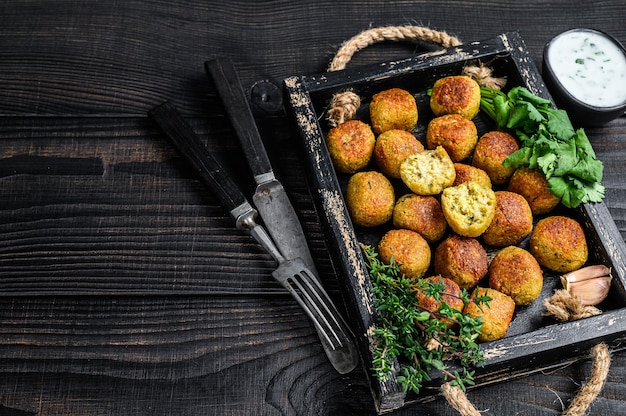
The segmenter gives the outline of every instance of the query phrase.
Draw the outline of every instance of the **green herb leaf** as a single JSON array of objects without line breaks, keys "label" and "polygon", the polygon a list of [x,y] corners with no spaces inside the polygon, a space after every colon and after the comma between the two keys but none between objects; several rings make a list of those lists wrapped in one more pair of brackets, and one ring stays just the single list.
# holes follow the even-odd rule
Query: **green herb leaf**
[{"label": "green herb leaf", "polygon": [[550,110],[547,114],[547,129],[558,139],[564,141],[571,139],[574,135],[574,129],[569,118],[567,114],[564,110]]},{"label": "green herb leaf", "polygon": [[[453,374],[453,381],[461,385],[472,385],[474,372],[466,370],[471,366],[481,365],[484,361],[484,357],[476,341],[483,321],[479,318],[473,319],[448,305],[445,301],[440,301],[445,285],[429,281],[409,279],[400,273],[398,265],[393,261],[388,265],[380,261],[375,250],[369,246],[362,246],[366,258],[373,288],[375,306],[379,314],[373,334],[376,342],[372,362],[372,374],[382,381],[387,381],[394,368],[395,362],[400,363],[400,373],[396,376],[405,392],[412,391],[418,394],[424,381],[430,380],[430,372],[434,370],[441,371],[447,379],[450,375],[447,362],[455,358],[463,368],[462,373]],[[438,311],[428,311],[420,307],[415,290],[419,290],[439,300],[441,305]],[[458,331],[448,328],[442,318],[446,318],[457,322]],[[461,295],[465,304],[469,301],[469,294],[464,290]]]},{"label": "green herb leaf", "polygon": [[521,149],[506,157],[503,166],[516,168],[524,166],[539,169],[548,180],[551,192],[561,198],[563,204],[568,207],[576,207],[582,203],[603,201],[605,188],[600,184],[603,174],[603,164],[597,158],[583,129],[575,130],[566,112],[562,110],[554,109],[551,101],[533,94],[524,87],[514,87],[506,94],[493,88],[481,87],[481,109],[495,121],[497,130],[509,130],[517,136],[521,144]]}]

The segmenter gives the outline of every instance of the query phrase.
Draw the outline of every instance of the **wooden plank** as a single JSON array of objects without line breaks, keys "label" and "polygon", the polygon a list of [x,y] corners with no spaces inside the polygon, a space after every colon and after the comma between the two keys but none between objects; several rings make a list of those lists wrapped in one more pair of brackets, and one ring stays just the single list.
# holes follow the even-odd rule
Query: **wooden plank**
[{"label": "wooden plank", "polygon": [[[436,2],[421,2],[418,7],[410,2],[394,2],[383,7],[376,1],[352,2],[311,2],[301,7],[287,4],[228,3],[185,0],[169,2],[131,2],[90,4],[72,0],[60,0],[44,6],[35,1],[20,1],[3,7],[3,47],[0,51],[0,114],[127,114],[140,115],[163,100],[170,99],[187,114],[201,115],[209,92],[202,66],[206,59],[221,56],[232,57],[246,87],[263,78],[278,82],[288,76],[323,72],[342,42],[371,26],[394,25],[416,25],[449,32],[465,42],[481,41],[506,31],[519,30],[529,45],[531,57],[540,63],[542,46],[560,31],[582,24],[601,28],[626,43],[626,28],[623,23],[624,9],[620,0],[604,1],[599,11],[593,2],[570,2],[554,6],[535,0],[519,5],[494,0],[484,1],[479,7],[473,2],[456,2],[452,10]],[[350,66],[392,60],[432,48],[424,44],[383,42],[359,52]],[[551,7],[559,7],[558,23],[552,16]]]},{"label": "wooden plank", "polygon": [[[0,159],[0,189],[3,199],[0,221],[0,295],[52,294],[209,293],[273,293],[281,296],[285,290],[270,277],[276,263],[247,233],[236,230],[232,220],[213,195],[198,181],[193,172],[159,134],[146,118],[5,118],[0,119],[0,139],[4,146]],[[293,149],[283,142],[278,153],[275,144],[269,147],[278,175],[287,176],[284,185],[300,214],[322,274],[332,290],[334,280],[306,183],[296,171],[301,168]],[[248,171],[240,168],[241,153],[233,141],[226,140],[230,131],[220,128],[221,120],[208,129],[206,120],[196,120],[192,123],[204,137],[214,134],[205,142],[228,166],[241,185],[251,193],[255,183]]]},{"label": "wooden plank", "polygon": [[[0,299],[0,343],[0,415],[206,414],[227,415],[372,415],[376,412],[363,371],[340,377],[327,364],[306,318],[258,272],[268,270],[267,260],[239,236],[228,233],[228,217],[167,149],[147,139],[142,120],[147,110],[165,99],[173,99],[203,132],[206,121],[219,123],[218,108],[201,67],[206,58],[231,56],[248,88],[261,79],[278,85],[285,76],[322,73],[342,41],[369,27],[390,24],[424,25],[449,32],[468,42],[490,38],[504,31],[520,29],[535,62],[540,62],[542,45],[560,31],[583,24],[604,29],[626,43],[623,1],[554,3],[532,0],[522,4],[493,0],[479,2],[459,1],[446,8],[439,2],[374,1],[344,2],[209,2],[196,0],[86,2],[21,0],[0,4],[2,47],[0,53],[0,231],[2,272],[14,273],[15,293],[50,294],[56,287],[49,274],[60,261],[55,277],[74,289],[95,287],[100,295],[86,297],[6,296]],[[469,392],[470,401],[487,414],[558,414],[591,370],[588,361],[557,370]],[[302,176],[301,160],[294,156],[284,118],[261,120],[261,127],[279,161],[281,180],[297,203],[329,286],[335,282],[325,243]],[[623,163],[626,157],[626,118],[589,133],[595,149],[605,166],[606,204],[624,238],[626,233]],[[622,415],[626,359],[622,352],[614,355],[607,384],[590,409],[592,414]],[[430,47],[409,42],[384,42],[357,53],[351,66],[403,58]],[[208,292],[204,298],[101,296],[123,284],[127,295],[156,285],[161,291],[169,281],[171,293]],[[442,399],[393,413],[397,415],[457,413]],[[56,236],[62,251],[47,265],[38,239],[49,242]],[[209,144],[228,160],[237,161],[238,151],[228,142]],[[93,268],[82,262],[70,269],[69,253],[95,264]],[[96,269],[103,282],[84,279]],[[250,318],[260,316],[264,321],[248,324]],[[172,261],[151,264],[166,256]],[[215,355],[197,355],[210,349]],[[24,272],[33,279],[17,278]]]},{"label": "wooden plank", "polygon": [[[0,299],[0,414],[57,415],[148,414],[301,415],[376,414],[363,369],[340,377],[329,364],[306,317],[295,304],[271,297],[53,297]],[[562,403],[570,400],[591,370],[588,360],[521,379],[487,386],[467,394],[477,408],[494,415],[533,411],[535,415],[558,413]],[[626,355],[614,353],[608,383],[592,407],[597,414],[618,415],[622,409],[623,375],[626,370]],[[392,413],[409,416],[418,411],[425,414],[452,415],[453,410],[443,398]]]}]

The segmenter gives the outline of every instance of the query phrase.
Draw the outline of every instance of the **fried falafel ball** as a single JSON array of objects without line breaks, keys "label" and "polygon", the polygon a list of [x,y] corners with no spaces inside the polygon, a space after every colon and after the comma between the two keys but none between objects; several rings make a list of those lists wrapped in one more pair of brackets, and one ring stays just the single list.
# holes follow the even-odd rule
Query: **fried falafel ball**
[{"label": "fried falafel ball", "polygon": [[456,162],[454,166],[456,174],[454,182],[451,186],[456,186],[466,182],[475,181],[484,187],[488,188],[492,188],[491,181],[487,173],[483,170],[479,168],[463,163],[460,163]]},{"label": "fried falafel ball", "polygon": [[[422,290],[418,289],[416,292],[418,303],[420,307],[432,313],[436,314],[439,310],[443,301],[452,308],[462,312],[464,305],[461,295],[461,290],[457,283],[456,283],[450,279],[438,275],[420,279],[427,285],[429,281],[438,285],[443,285],[441,290],[439,292],[440,300],[436,300],[434,296],[430,296]],[[442,318],[442,322],[449,328],[455,325],[455,322],[447,318]]]},{"label": "fried falafel ball", "polygon": [[489,260],[486,251],[477,239],[453,235],[441,242],[435,250],[434,257],[434,269],[435,273],[452,280],[458,284],[461,289],[469,289],[477,285],[480,280],[488,274]]},{"label": "fried falafel ball", "polygon": [[531,253],[522,248],[515,246],[508,246],[499,251],[493,259],[490,265],[488,274],[490,287],[510,296],[514,300],[516,305],[520,306],[527,305],[537,299],[540,294],[543,287],[543,273],[540,265]]},{"label": "fried falafel ball", "polygon": [[493,246],[502,247],[519,244],[531,233],[533,226],[533,217],[531,209],[527,201],[522,195],[508,191],[495,191],[496,205],[494,217],[490,224],[482,235],[483,241],[487,244]]},{"label": "fried falafel ball", "polygon": [[369,164],[374,150],[376,139],[369,125],[359,120],[351,120],[333,127],[328,133],[326,139],[326,144],[332,161],[337,170],[344,173],[354,173],[363,169]]},{"label": "fried falafel ball", "polygon": [[444,189],[441,198],[441,203],[444,215],[450,227],[454,231],[461,236],[470,237],[478,237],[485,231],[492,221],[495,214],[496,204],[495,192],[491,188],[487,188],[474,181],[470,181]]},{"label": "fried falafel ball", "polygon": [[394,129],[388,130],[382,133],[377,137],[374,149],[374,159],[382,173],[391,178],[400,178],[400,164],[409,156],[420,152],[425,149],[423,145],[410,131]]},{"label": "fried falafel ball", "polygon": [[405,185],[413,192],[420,195],[437,195],[453,183],[456,175],[453,162],[443,147],[439,146],[433,150],[424,150],[419,153],[411,155],[404,160],[400,167],[400,176]]},{"label": "fried falafel ball", "polygon": [[430,265],[431,257],[431,251],[430,247],[424,238],[418,233],[410,230],[402,229],[391,229],[385,233],[379,242],[378,249],[381,261],[389,265],[392,260],[399,265],[399,270],[407,277],[417,279],[422,278],[425,274]]},{"label": "fried falafel ball", "polygon": [[395,193],[392,183],[382,173],[375,171],[366,171],[362,172],[358,172],[351,176],[346,187],[345,201],[352,220],[355,225],[366,227],[374,227],[384,224],[392,218],[395,201]]},{"label": "fried falafel ball", "polygon": [[[511,323],[515,309],[515,302],[511,297],[494,289],[479,287],[472,292],[472,300],[464,308],[463,313],[473,318],[481,317],[483,323],[477,340],[481,342],[485,342],[497,340],[505,337]],[[482,303],[478,304],[475,299],[483,296],[487,296],[492,299],[486,304]]]},{"label": "fried falafel ball", "polygon": [[479,84],[469,76],[450,76],[439,79],[434,83],[430,99],[430,106],[434,114],[437,116],[456,113],[468,119],[474,118],[479,113],[481,93]]},{"label": "fried falafel ball", "polygon": [[529,247],[530,253],[536,258],[540,265],[556,272],[564,273],[581,268],[586,262],[588,258],[588,248],[586,239],[583,228],[577,221],[572,218],[564,216],[551,216],[539,220],[535,226],[530,238]]},{"label": "fried falafel ball", "polygon": [[445,218],[439,201],[434,196],[426,196],[414,194],[405,194],[396,201],[393,212],[393,225],[398,228],[410,229],[417,232],[430,243],[440,240],[443,236],[447,228],[447,223]]},{"label": "fried falafel ball", "polygon": [[478,135],[476,126],[473,121],[466,118],[458,114],[448,114],[434,118],[430,121],[427,128],[426,137],[426,148],[433,149],[440,145],[446,150],[453,162],[458,162],[469,158],[472,154],[478,140]]},{"label": "fried falafel ball", "polygon": [[418,118],[418,111],[415,99],[408,91],[400,88],[393,88],[379,92],[373,96],[369,106],[370,118],[373,130],[377,135],[388,130],[397,129],[410,131],[416,126]]},{"label": "fried falafel ball", "polygon": [[560,198],[554,195],[549,189],[548,181],[542,173],[537,169],[525,167],[521,167],[516,169],[509,181],[508,190],[522,195],[528,202],[533,214],[537,215],[546,214],[552,211],[560,203]]},{"label": "fried falafel ball", "polygon": [[482,169],[487,172],[493,185],[502,185],[506,183],[512,175],[516,168],[506,167],[501,164],[505,159],[520,148],[518,141],[513,136],[508,133],[500,131],[491,131],[482,135],[477,142],[472,159],[472,165]]}]

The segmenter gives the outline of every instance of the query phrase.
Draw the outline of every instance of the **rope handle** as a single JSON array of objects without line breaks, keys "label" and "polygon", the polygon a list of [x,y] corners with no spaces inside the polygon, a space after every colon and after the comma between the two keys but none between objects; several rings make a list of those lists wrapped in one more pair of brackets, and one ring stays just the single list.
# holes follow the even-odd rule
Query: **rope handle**
[{"label": "rope handle", "polygon": [[[570,403],[567,409],[562,412],[560,416],[583,416],[602,389],[605,383],[609,372],[611,361],[610,353],[607,345],[603,342],[594,346],[591,350],[592,367],[590,375]],[[453,386],[449,382],[441,385],[441,390],[448,403],[463,416],[480,416],[480,412],[476,409],[459,386]]]},{"label": "rope handle", "polygon": [[[328,68],[328,72],[343,70],[352,58],[355,53],[375,43],[385,41],[424,41],[446,48],[461,45],[461,40],[444,32],[416,26],[385,26],[366,30],[356,35],[344,43],[335,55]],[[327,114],[327,120],[332,127],[336,126],[353,118],[360,106],[361,99],[353,90],[344,90],[332,96]],[[505,84],[507,79],[493,77],[491,69],[481,64],[477,66],[468,66],[464,68],[463,74],[472,77],[481,85],[501,89]]]},{"label": "rope handle", "polygon": [[[345,42],[337,52],[327,70],[329,72],[343,70],[352,58],[355,53],[375,43],[383,41],[426,41],[447,48],[461,45],[461,40],[444,32],[416,26],[388,26],[369,29],[362,32]],[[591,374],[561,416],[582,416],[601,391],[608,375],[611,361],[610,353],[607,345],[602,342],[591,348],[592,367]],[[579,319],[601,313],[597,308],[585,308],[577,298],[571,297],[567,291],[557,291],[554,296],[543,302],[548,314],[562,321]],[[333,95],[327,113],[327,121],[333,127],[353,118],[360,105],[361,99],[353,90],[344,90]],[[461,388],[448,382],[441,386],[442,393],[450,405],[463,416],[480,416],[480,412],[474,407]],[[491,69],[481,63],[477,66],[466,66],[461,73],[474,79],[482,86],[500,89],[506,84],[506,79],[493,77]]]}]

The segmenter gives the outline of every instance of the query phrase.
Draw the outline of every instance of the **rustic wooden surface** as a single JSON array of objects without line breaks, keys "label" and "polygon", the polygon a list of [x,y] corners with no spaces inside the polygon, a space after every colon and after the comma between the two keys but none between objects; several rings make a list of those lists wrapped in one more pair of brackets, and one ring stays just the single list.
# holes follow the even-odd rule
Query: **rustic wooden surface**
[{"label": "rustic wooden surface", "polygon": [[[246,233],[235,230],[229,217],[147,119],[146,111],[168,98],[175,103],[248,191],[253,183],[244,166],[241,154],[204,73],[204,60],[228,55],[239,69],[243,83],[255,93],[291,75],[321,73],[343,41],[370,26],[419,25],[449,32],[464,41],[483,40],[507,31],[519,31],[539,66],[543,45],[558,32],[574,27],[595,27],[626,41],[626,4],[622,1],[465,1],[443,2],[333,1],[212,2],[195,0],[86,2],[70,1],[8,1],[0,5],[0,333],[0,415],[374,415],[374,408],[363,369],[341,376],[329,365],[307,318],[271,277],[273,261]],[[486,415],[558,415],[591,370],[588,360],[469,392],[469,399]],[[308,190],[296,146],[274,95],[257,110],[259,125],[277,172],[299,213],[325,284],[339,302],[332,267]],[[622,235],[626,238],[626,117],[587,131],[599,157],[605,164],[606,203]],[[626,353],[615,352],[607,384],[589,414],[618,415],[626,413]],[[409,43],[383,43],[359,52],[351,66],[415,54],[428,46]],[[453,415],[457,412],[441,399],[392,414]]]}]

